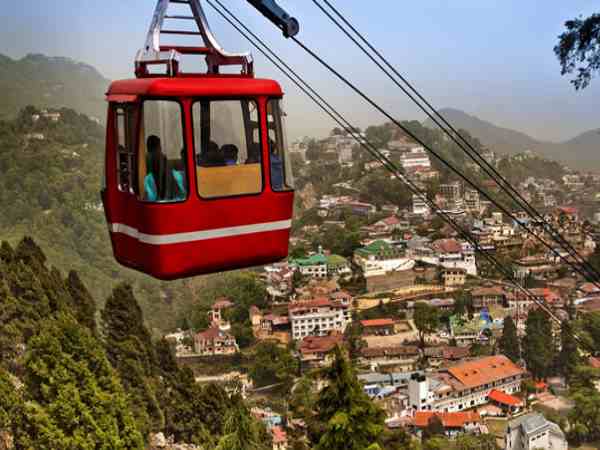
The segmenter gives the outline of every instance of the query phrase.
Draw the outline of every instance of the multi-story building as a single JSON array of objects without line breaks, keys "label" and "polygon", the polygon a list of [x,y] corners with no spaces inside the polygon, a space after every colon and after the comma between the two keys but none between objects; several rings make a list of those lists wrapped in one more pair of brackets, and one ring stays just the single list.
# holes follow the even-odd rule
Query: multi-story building
[{"label": "multi-story building", "polygon": [[331,357],[331,351],[337,346],[341,345],[343,341],[343,335],[337,332],[333,332],[324,336],[305,336],[299,346],[299,351],[302,365],[306,367],[316,367],[329,364]]},{"label": "multi-story building", "polygon": [[365,277],[373,276],[384,275],[388,272],[408,270],[413,268],[415,263],[413,259],[407,257],[404,250],[396,247],[383,240],[377,240],[366,246],[356,250],[354,253],[354,261],[362,270]]},{"label": "multi-story building", "polygon": [[505,434],[505,450],[568,450],[568,444],[564,434],[558,425],[549,421],[542,415],[538,413],[530,413],[511,420],[508,424]]},{"label": "multi-story building", "polygon": [[228,355],[236,353],[238,349],[235,337],[217,327],[212,327],[204,331],[197,333],[194,337],[194,347],[195,353],[206,356],[211,355]]},{"label": "multi-story building", "polygon": [[442,280],[445,286],[450,287],[457,286],[461,286],[465,284],[466,280],[466,270],[461,268],[444,268],[441,273]]},{"label": "multi-story building", "polygon": [[288,311],[289,319],[291,324],[292,336],[294,340],[302,339],[307,336],[324,336],[329,334],[333,331],[343,333],[348,325],[352,321],[349,305],[339,301],[333,301],[326,298],[319,298],[308,301],[292,303],[289,306]]},{"label": "multi-story building", "polygon": [[304,258],[299,258],[290,260],[290,267],[291,267],[297,270],[304,276],[315,278],[326,278],[328,274],[327,261],[327,257],[320,253]]},{"label": "multi-story building", "polygon": [[430,247],[420,247],[412,249],[411,256],[418,260],[448,269],[464,269],[468,275],[477,276],[477,269],[474,249],[473,246],[466,242],[460,242],[454,239],[440,239],[433,242]]},{"label": "multi-story building", "polygon": [[463,209],[464,205],[463,199],[461,195],[461,187],[459,182],[453,182],[455,183],[440,184],[439,190],[441,195],[444,197],[446,204],[446,209],[451,210],[458,210]]},{"label": "multi-story building", "polygon": [[464,198],[464,206],[467,212],[477,213],[481,211],[481,206],[479,193],[478,191],[469,189],[465,191]]},{"label": "multi-story building", "polygon": [[428,155],[425,151],[423,147],[414,147],[407,153],[402,154],[400,158],[401,165],[404,170],[410,170],[418,167],[430,169],[431,163]]},{"label": "multi-story building", "polygon": [[408,388],[410,406],[415,410],[425,410],[447,412],[456,412],[480,406],[489,402],[489,396],[492,391],[500,391],[508,395],[519,392],[522,380],[526,375],[526,371],[501,354],[461,363],[433,374],[418,374],[411,377]]},{"label": "multi-story building", "polygon": [[425,216],[430,213],[430,209],[427,203],[423,198],[423,197],[419,195],[413,194],[412,201],[412,210],[413,214],[418,215]]},{"label": "multi-story building", "polygon": [[485,287],[486,286],[471,290],[471,294],[473,301],[473,307],[478,310],[492,306],[503,305],[506,303],[507,297],[504,289],[500,286],[495,286]]}]

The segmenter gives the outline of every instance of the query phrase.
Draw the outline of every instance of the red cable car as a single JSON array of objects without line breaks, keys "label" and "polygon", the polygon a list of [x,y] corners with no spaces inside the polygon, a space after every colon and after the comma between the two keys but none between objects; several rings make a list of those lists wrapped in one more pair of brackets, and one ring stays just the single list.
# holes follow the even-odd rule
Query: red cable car
[{"label": "red cable car", "polygon": [[[287,257],[294,196],[290,160],[287,153],[281,102],[283,93],[277,81],[254,78],[250,54],[227,54],[215,41],[198,0],[172,2],[189,4],[193,16],[167,16],[168,0],[159,0],[145,47],[136,56],[136,78],[113,82],[107,94],[108,106],[105,183],[102,196],[115,258],[123,265],[165,280],[265,264]],[[206,47],[160,46],[160,34],[200,35]],[[181,73],[178,60],[183,55],[206,55],[208,71],[202,74]],[[191,20],[198,25],[199,32],[163,30],[165,19]],[[220,66],[241,65],[241,74],[219,74]],[[166,73],[152,73],[150,69],[166,65]]]}]

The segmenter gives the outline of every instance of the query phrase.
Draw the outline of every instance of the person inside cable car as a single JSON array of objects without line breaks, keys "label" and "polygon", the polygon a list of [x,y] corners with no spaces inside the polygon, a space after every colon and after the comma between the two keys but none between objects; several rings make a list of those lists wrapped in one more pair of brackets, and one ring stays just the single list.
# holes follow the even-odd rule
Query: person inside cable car
[{"label": "person inside cable car", "polygon": [[148,137],[146,146],[147,150],[146,159],[146,168],[147,172],[144,181],[144,200],[154,202],[158,201],[161,197],[160,195],[161,191],[160,187],[161,183],[161,165],[162,155],[160,138],[154,134]]},{"label": "person inside cable car", "polygon": [[208,146],[208,150],[200,155],[199,166],[210,167],[221,166],[225,165],[225,160],[223,155],[219,148],[218,144],[211,140]]},{"label": "person inside cable car", "polygon": [[225,164],[229,166],[233,165],[237,165],[238,155],[239,152],[237,147],[232,144],[227,144],[222,146],[221,151],[223,155],[225,160]]},{"label": "person inside cable car", "polygon": [[260,157],[261,151],[260,144],[256,143],[252,143],[249,147],[248,150],[248,156],[245,162],[245,164],[255,164],[260,162]]},{"label": "person inside cable car", "polygon": [[269,139],[270,160],[271,170],[271,176],[272,188],[275,190],[281,190],[283,186],[284,177],[283,170],[283,161],[279,153],[276,143],[271,139]]},{"label": "person inside cable car", "polygon": [[181,167],[177,168],[173,168],[171,172],[173,179],[175,182],[174,189],[175,187],[175,193],[173,196],[173,200],[180,201],[185,199],[187,195],[186,184],[186,155],[185,148],[181,148]]}]

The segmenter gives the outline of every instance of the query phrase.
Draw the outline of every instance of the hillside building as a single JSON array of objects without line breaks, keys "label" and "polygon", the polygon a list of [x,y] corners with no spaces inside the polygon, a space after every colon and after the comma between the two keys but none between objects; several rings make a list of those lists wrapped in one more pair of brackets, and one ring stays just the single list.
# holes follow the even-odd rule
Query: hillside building
[{"label": "hillside building", "polygon": [[428,411],[455,412],[473,408],[488,403],[490,393],[494,390],[503,392],[510,395],[520,391],[521,383],[527,372],[502,355],[496,355],[461,363],[433,374],[416,374],[411,377],[408,388],[410,406],[417,411],[424,410]]},{"label": "hillside building", "polygon": [[568,450],[568,445],[565,436],[559,426],[554,423],[549,421],[542,415],[538,413],[530,413],[514,419],[509,422],[505,434],[505,450]]},{"label": "hillside building", "polygon": [[288,312],[289,320],[291,324],[292,336],[294,340],[302,339],[307,336],[325,336],[334,331],[342,333],[345,331],[346,327],[352,320],[349,305],[339,301],[335,301],[324,298],[319,298],[308,301],[292,303],[289,305]]}]

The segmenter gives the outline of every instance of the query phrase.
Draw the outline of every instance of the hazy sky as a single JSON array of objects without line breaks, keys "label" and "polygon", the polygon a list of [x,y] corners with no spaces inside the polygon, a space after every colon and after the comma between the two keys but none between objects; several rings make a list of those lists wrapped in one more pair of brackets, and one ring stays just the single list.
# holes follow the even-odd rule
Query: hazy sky
[{"label": "hazy sky", "polygon": [[[600,78],[583,92],[575,92],[567,79],[560,76],[560,68],[552,50],[564,21],[578,15],[600,11],[600,0],[419,0],[332,0],[436,106],[458,108],[500,125],[520,130],[540,139],[565,140],[585,130],[599,127]],[[134,52],[142,45],[155,4],[154,0],[21,0],[4,3],[0,22],[0,52],[18,59],[30,52],[69,57],[92,64],[108,78],[129,77],[132,73]],[[400,119],[423,119],[423,115],[346,39],[331,25],[310,0],[281,0],[280,4],[300,20],[301,38],[349,76]],[[360,126],[383,123],[384,118],[320,68],[292,42],[284,39],[279,32],[244,0],[222,0],[242,19],[335,104],[354,123]],[[254,49],[257,75],[279,79],[287,93],[288,127],[292,138],[303,134],[322,135],[332,127],[331,123]],[[251,46],[206,5],[206,10],[216,35],[228,51],[249,50]]]}]

